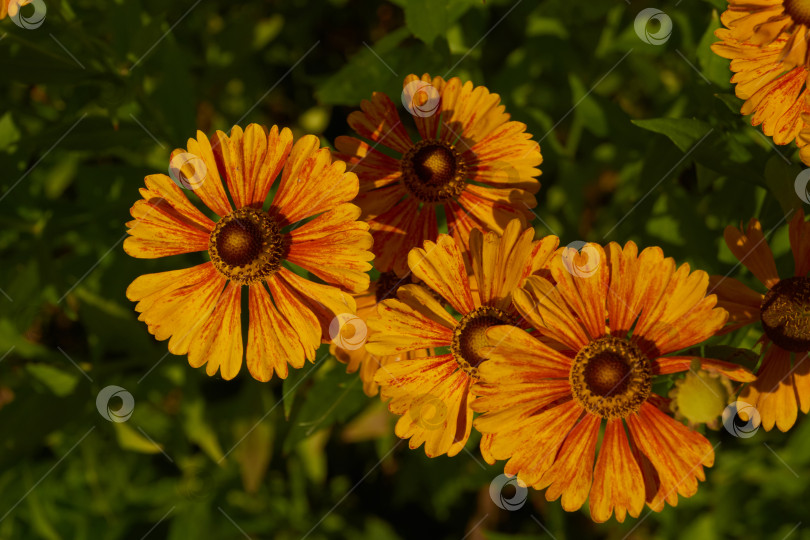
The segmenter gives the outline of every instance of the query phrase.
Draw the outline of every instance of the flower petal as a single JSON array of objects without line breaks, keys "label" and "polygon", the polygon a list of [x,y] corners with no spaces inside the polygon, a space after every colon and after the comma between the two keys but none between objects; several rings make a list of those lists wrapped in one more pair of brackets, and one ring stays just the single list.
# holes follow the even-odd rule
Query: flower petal
[{"label": "flower petal", "polygon": [[726,244],[738,260],[747,268],[769,289],[779,282],[779,278],[772,252],[764,236],[761,224],[756,218],[752,218],[746,230],[736,228],[731,226],[726,227],[724,234]]},{"label": "flower petal", "polygon": [[220,172],[210,143],[204,132],[197,130],[197,139],[191,138],[187,140],[187,150],[178,149],[171,153],[173,163],[178,153],[186,152],[202,159],[205,166],[205,175],[194,191],[200,198],[205,205],[221,217],[228,215],[232,209],[221,180],[220,173],[226,174],[226,170]]},{"label": "flower petal", "polygon": [[781,431],[786,432],[793,426],[797,418],[798,406],[795,390],[794,374],[790,362],[791,353],[775,345],[771,344],[765,352],[761,367],[757,372],[757,380],[745,388],[740,395],[740,400],[754,406],[760,413],[762,427],[768,432],[775,426]]},{"label": "flower petal", "polygon": [[341,161],[333,161],[328,148],[320,148],[320,140],[312,135],[306,135],[295,143],[285,164],[280,182],[269,211],[274,216],[285,226],[351,201],[358,193],[358,180],[354,173],[346,172],[346,164]]},{"label": "flower petal", "polygon": [[596,445],[602,418],[586,413],[582,420],[578,422],[567,436],[554,464],[545,472],[536,488],[540,489],[547,488],[545,496],[548,501],[553,501],[562,496],[561,503],[563,509],[570,512],[578,510],[588,497],[592,482]]},{"label": "flower petal", "polygon": [[522,316],[536,329],[543,334],[567,346],[573,351],[578,351],[590,341],[585,329],[582,325],[573,315],[560,294],[557,288],[546,279],[538,276],[531,276],[526,279],[523,287],[513,292],[513,304]]},{"label": "flower petal", "polygon": [[722,374],[732,380],[739,382],[753,382],[756,378],[752,373],[745,368],[737,364],[713,359],[690,356],[670,356],[666,357],[660,357],[652,362],[653,375],[663,375],[682,372],[690,370],[692,362],[696,359],[700,361],[701,369],[708,371]]},{"label": "flower petal", "polygon": [[[551,264],[551,273],[557,284],[557,290],[562,298],[574,313],[578,316],[591,339],[596,339],[606,334],[607,307],[606,302],[609,284],[610,272],[603,248],[597,244],[589,243],[580,250],[570,247],[564,249],[561,256],[555,258]],[[581,255],[586,255],[589,260],[580,262]]]},{"label": "flower petal", "polygon": [[442,234],[438,238],[436,242],[426,241],[423,248],[415,248],[408,253],[408,263],[413,274],[439,294],[461,314],[466,314],[472,311],[475,307],[470,290],[469,281],[460,247],[450,236]]},{"label": "flower petal", "polygon": [[294,328],[279,312],[272,302],[269,294],[263,285],[259,283],[249,287],[249,304],[250,316],[247,349],[247,367],[252,376],[259,381],[266,382],[272,378],[274,372],[283,380],[288,376],[288,364],[297,369],[303,367],[305,360],[304,349]]},{"label": "flower petal", "polygon": [[289,235],[292,241],[287,257],[288,261],[305,269],[329,283],[338,285],[353,292],[361,292],[369,287],[369,277],[367,273],[372,267],[369,261],[374,257],[370,250],[373,240],[368,232],[368,224],[357,220],[360,215],[360,207],[346,203],[326,212],[300,227],[293,230]]},{"label": "flower petal", "polygon": [[388,96],[380,92],[373,92],[371,100],[361,100],[361,111],[354,111],[348,117],[347,121],[350,127],[361,136],[379,143],[400,153],[405,153],[413,144],[405,128],[401,122],[395,105]]},{"label": "flower petal", "polygon": [[365,349],[372,354],[379,356],[396,355],[409,351],[428,348],[446,347],[452,343],[453,332],[444,318],[431,311],[430,307],[423,304],[407,303],[401,300],[389,299],[378,304],[378,317],[372,317],[367,322],[368,328],[372,331]]},{"label": "flower petal", "polygon": [[649,504],[654,511],[661,511],[665,502],[673,506],[677,505],[678,494],[688,498],[696,493],[699,481],[705,478],[702,466],[712,466],[714,459],[714,451],[711,445],[703,436],[671,418],[646,401],[642,406],[638,414],[628,416],[626,420],[635,444],[653,466],[658,477],[658,489]]},{"label": "flower petal", "polygon": [[241,367],[244,352],[241,325],[241,285],[230,281],[218,300],[211,316],[207,318],[196,338],[189,344],[188,358],[189,364],[196,368],[206,364],[206,373],[210,376],[214,376],[219,370],[223,379],[230,380],[237,375]]},{"label": "flower petal", "polygon": [[608,520],[614,511],[618,522],[623,522],[628,512],[633,517],[638,517],[645,503],[645,488],[641,471],[631,452],[624,426],[621,419],[608,420],[595,468],[593,485],[590,492],[589,506],[592,519],[599,524]]}]

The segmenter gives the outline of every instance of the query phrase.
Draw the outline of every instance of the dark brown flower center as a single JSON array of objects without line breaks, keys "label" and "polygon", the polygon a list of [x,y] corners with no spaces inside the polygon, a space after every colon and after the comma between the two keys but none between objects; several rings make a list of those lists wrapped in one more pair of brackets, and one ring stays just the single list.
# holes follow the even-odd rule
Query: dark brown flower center
[{"label": "dark brown flower center", "polygon": [[791,18],[796,23],[806,25],[810,25],[810,0],[783,0],[783,9]]},{"label": "dark brown flower center", "polygon": [[414,197],[423,202],[428,203],[443,202],[457,197],[464,190],[466,169],[461,156],[454,146],[439,140],[422,140],[413,146],[401,159],[401,169],[405,186]]},{"label": "dark brown flower center", "polygon": [[375,294],[377,303],[389,298],[396,298],[397,289],[401,286],[411,284],[410,273],[404,278],[399,277],[392,271],[391,271],[381,273],[378,279]]},{"label": "dark brown flower center", "polygon": [[637,346],[627,340],[611,336],[606,336],[591,342],[580,350],[574,360],[569,378],[574,399],[590,413],[606,418],[622,418],[637,411],[649,396],[651,388],[651,369],[650,362]]},{"label": "dark brown flower center", "polygon": [[512,325],[516,323],[516,319],[504,311],[494,307],[482,306],[470,312],[461,319],[455,329],[451,346],[451,350],[458,364],[473,377],[478,377],[478,366],[488,358],[482,354],[482,348],[491,346],[486,335],[486,330],[492,326],[508,324]]},{"label": "dark brown flower center", "polygon": [[761,319],[765,333],[774,343],[783,349],[793,352],[805,352],[810,351],[810,278],[804,277],[795,277],[779,281],[764,297],[761,308]]},{"label": "dark brown flower center", "polygon": [[229,279],[247,285],[270,276],[280,268],[286,249],[286,241],[275,221],[265,212],[251,208],[242,208],[221,219],[216,225],[209,238],[209,252],[212,262],[219,272]]}]

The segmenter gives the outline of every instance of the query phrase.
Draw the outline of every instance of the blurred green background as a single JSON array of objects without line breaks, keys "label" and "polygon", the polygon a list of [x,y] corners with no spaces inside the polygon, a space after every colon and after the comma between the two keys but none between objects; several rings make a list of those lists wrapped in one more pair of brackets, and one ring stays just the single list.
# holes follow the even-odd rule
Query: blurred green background
[{"label": "blurred green background", "polygon": [[[374,91],[385,91],[398,103],[403,76],[412,73],[462,77],[500,94],[513,118],[526,123],[545,156],[536,225],[539,234],[556,233],[566,243],[578,240],[661,245],[666,254],[713,273],[729,273],[736,262],[721,241],[723,227],[759,215],[771,237],[781,271],[793,271],[783,214],[799,205],[792,183],[800,169],[794,148],[776,148],[739,115],[727,63],[709,50],[724,0],[654,4],[642,1],[476,0],[299,0],[250,2],[127,0],[49,0],[43,25],[27,31],[8,19],[0,21],[0,486],[0,539],[278,538],[456,539],[603,538],[809,538],[810,423],[803,417],[789,434],[760,431],[750,439],[737,439],[723,430],[706,434],[717,447],[716,463],[696,496],[660,513],[597,526],[584,510],[569,514],[534,489],[523,507],[511,512],[496,507],[487,490],[503,466],[486,466],[475,449],[476,437],[458,457],[430,459],[393,437],[393,417],[322,347],[318,362],[292,374],[286,381],[255,382],[245,370],[230,383],[191,368],[148,334],[123,292],[137,275],[197,264],[202,254],[148,261],[129,258],[121,249],[128,213],[146,174],[167,172],[169,152],[195,134],[252,122],[290,126],[296,134],[319,133],[325,145],[349,131],[344,118]],[[133,394],[134,410],[128,422],[107,422],[95,407],[99,391],[114,384]],[[658,45],[645,43],[634,30],[635,15],[648,6],[661,8],[673,23],[671,36]],[[757,328],[715,341],[714,345],[752,346]],[[734,348],[712,348],[718,356],[740,355]]]}]

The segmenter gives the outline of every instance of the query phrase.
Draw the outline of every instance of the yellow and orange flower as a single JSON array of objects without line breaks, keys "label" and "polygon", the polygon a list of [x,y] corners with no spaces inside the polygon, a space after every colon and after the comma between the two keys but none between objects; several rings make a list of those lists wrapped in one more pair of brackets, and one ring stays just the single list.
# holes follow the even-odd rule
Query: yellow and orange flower
[{"label": "yellow and orange flower", "polygon": [[804,149],[810,139],[810,130],[807,79],[808,74],[807,57],[806,26],[791,21],[790,17],[782,12],[781,0],[768,0],[753,2],[739,2],[732,0],[729,8],[721,18],[727,28],[718,29],[714,34],[723,41],[712,44],[712,50],[720,56],[731,60],[731,69],[735,74],[730,81],[736,84],[735,90],[736,96],[746,101],[741,110],[742,115],[752,115],[751,122],[753,126],[761,125],[764,134],[773,138],[774,144],[785,145],[795,140],[804,162],[810,163],[810,148]]},{"label": "yellow and orange flower", "polygon": [[[329,149],[320,147],[318,138],[308,134],[294,143],[290,129],[266,129],[253,123],[244,130],[235,125],[229,136],[217,131],[212,144],[202,132],[188,142],[187,150],[173,151],[172,163],[177,164],[179,183],[192,188],[203,204],[217,216],[215,222],[193,205],[171,178],[161,174],[146,177],[141,199],[133,205],[124,250],[135,258],[155,258],[185,253],[207,252],[211,260],[190,268],[140,276],[126,289],[129,300],[137,301],[136,310],[158,340],[169,339],[168,348],[173,354],[186,355],[193,368],[205,365],[207,374],[232,379],[240,371],[244,354],[241,318],[241,296],[243,285],[248,287],[250,313],[246,355],[248,369],[254,378],[266,382],[274,373],[285,379],[289,367],[302,368],[306,358],[313,362],[316,349],[327,339],[330,322],[336,315],[356,312],[355,300],[343,291],[358,292],[368,287],[372,240],[367,224],[357,220],[361,210],[350,202],[358,193],[358,181],[342,161],[333,162]],[[285,267],[291,263],[326,282],[318,284]],[[279,172],[281,176],[268,211],[262,209]]]},{"label": "yellow and orange flower", "polygon": [[[509,220],[516,218],[527,224],[536,205],[535,194],[541,186],[536,179],[542,159],[539,146],[526,131],[526,124],[511,121],[498,95],[455,78],[449,80],[424,74],[421,79],[412,74],[405,78],[403,96],[418,128],[419,140],[414,143],[403,124],[392,100],[384,94],[376,92],[347,118],[355,132],[372,143],[348,136],[338,137],[335,142],[339,158],[345,160],[360,179],[360,194],[355,201],[363,210],[363,218],[369,222],[374,239],[375,267],[381,271],[394,270],[399,276],[407,272],[407,253],[427,240],[435,240],[438,234],[437,211],[442,207],[451,233],[466,246],[470,231],[475,227],[502,233]],[[376,148],[381,145],[397,156],[392,157]]]},{"label": "yellow and orange flower", "polygon": [[[352,373],[359,372],[365,394],[370,397],[377,395],[380,386],[374,381],[377,371],[391,362],[398,361],[403,358],[407,359],[418,358],[428,356],[429,351],[423,349],[406,352],[404,355],[376,356],[368,352],[363,343],[355,344],[348,340],[348,346],[342,346],[342,339],[334,339],[329,351],[341,362],[347,364],[346,373]],[[397,287],[413,283],[409,277],[400,278],[392,272],[385,272],[372,282],[367,290],[361,293],[353,295],[357,306],[357,316],[365,325],[369,318],[376,314],[378,303],[388,298],[395,298]]]},{"label": "yellow and orange flower", "polygon": [[718,276],[712,276],[713,287],[719,299],[718,305],[730,313],[730,323],[726,330],[734,330],[761,320],[764,332],[761,339],[763,359],[757,373],[757,381],[743,389],[739,399],[754,406],[760,414],[762,427],[769,431],[775,426],[785,432],[795,424],[799,410],[806,414],[810,409],[810,291],[810,226],[801,210],[790,220],[789,237],[795,264],[794,276],[782,280],[778,275],[773,254],[764,236],[760,222],[756,219],[751,219],[746,229],[728,226],[724,233],[726,244],[738,260],[749,269],[768,291],[764,295],[751,289],[736,279]]},{"label": "yellow and orange flower", "polygon": [[[449,352],[435,356],[403,360],[387,364],[385,369],[377,372],[375,382],[380,385],[382,399],[390,400],[389,411],[400,416],[395,429],[396,436],[408,439],[410,448],[415,449],[424,443],[427,456],[454,455],[461,451],[470,436],[473,415],[471,387],[478,378],[478,367],[484,360],[480,350],[487,345],[484,331],[492,325],[519,323],[511,303],[511,293],[526,278],[544,268],[558,246],[558,237],[550,236],[534,241],[534,229],[524,229],[519,220],[514,220],[505,227],[504,235],[472,229],[469,242],[473,274],[478,285],[473,292],[463,258],[463,247],[449,235],[440,234],[436,242],[426,241],[423,248],[414,248],[408,255],[409,270],[425,284],[399,286],[396,299],[383,300],[378,307],[378,317],[369,319],[370,337],[365,349],[376,355],[398,355],[427,348],[448,348]],[[459,315],[460,319],[452,316],[432,294],[431,290],[441,296]]]},{"label": "yellow and orange flower", "polygon": [[[612,242],[605,251],[597,244],[586,244],[589,262],[585,268],[564,250],[550,262],[553,283],[537,276],[527,278],[524,286],[513,293],[513,305],[535,330],[557,343],[555,347],[548,346],[529,333],[511,326],[496,326],[487,331],[489,359],[479,367],[480,381],[474,388],[476,398],[471,408],[484,414],[477,418],[474,426],[485,435],[480,449],[488,463],[508,459],[504,473],[516,476],[527,485],[546,490],[546,498],[553,501],[562,495],[562,507],[569,512],[579,509],[588,497],[592,519],[603,523],[615,512],[616,520],[623,521],[627,513],[637,518],[646,501],[653,510],[660,511],[666,503],[675,506],[679,495],[686,497],[693,495],[704,476],[703,466],[713,465],[713,446],[701,435],[666,415],[667,400],[651,392],[653,377],[687,371],[695,357],[682,355],[664,356],[702,342],[722,327],[728,316],[724,310],[715,308],[716,297],[706,295],[709,278],[704,271],[691,272],[688,263],[679,267],[657,247],[639,251],[631,241],[623,247]],[[737,365],[699,357],[701,368],[745,382],[754,377]],[[603,424],[605,434],[594,466],[597,442]]]},{"label": "yellow and orange flower", "polygon": [[8,11],[8,7],[10,3],[13,0],[0,0],[0,20],[4,19],[7,15]]}]

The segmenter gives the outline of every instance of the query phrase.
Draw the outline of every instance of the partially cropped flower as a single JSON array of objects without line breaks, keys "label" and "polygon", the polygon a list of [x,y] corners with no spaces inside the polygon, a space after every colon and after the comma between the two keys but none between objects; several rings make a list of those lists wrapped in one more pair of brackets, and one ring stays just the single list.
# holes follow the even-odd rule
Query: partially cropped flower
[{"label": "partially cropped flower", "polygon": [[[405,359],[410,359],[428,356],[429,352],[424,349],[409,351],[401,355],[375,356],[367,351],[364,344],[346,346],[342,346],[340,340],[334,340],[329,350],[339,361],[347,365],[347,373],[359,372],[365,394],[371,397],[377,395],[380,386],[374,381],[377,371],[390,363]],[[377,305],[384,300],[390,298],[396,298],[396,291],[401,286],[412,284],[411,275],[402,278],[398,277],[393,271],[382,273],[376,280],[372,282],[367,290],[353,295],[356,301],[358,318],[364,325],[377,311]]]},{"label": "partially cropped flower", "polygon": [[[689,370],[696,357],[672,354],[702,342],[722,327],[729,315],[716,307],[716,297],[707,294],[708,274],[691,270],[688,264],[677,267],[659,248],[648,248],[640,253],[631,241],[623,247],[612,242],[605,251],[598,244],[586,244],[590,261],[585,269],[564,252],[551,261],[551,274],[555,283],[533,275],[513,295],[514,306],[538,333],[555,342],[553,348],[526,331],[510,326],[495,326],[486,332],[492,346],[484,351],[490,358],[479,367],[480,381],[475,387],[473,409],[484,414],[475,420],[475,427],[486,435],[481,448],[486,461],[507,460],[504,472],[537,489],[545,489],[548,501],[562,497],[562,507],[569,512],[579,509],[588,498],[592,519],[604,523],[613,513],[622,522],[628,513],[636,518],[646,502],[655,512],[695,493],[706,467],[714,464],[713,446],[704,437],[667,415],[668,401],[652,392],[655,377]],[[743,382],[754,377],[736,364],[698,357],[700,367]],[[602,427],[605,432],[597,455],[597,445]]]},{"label": "partially cropped flower", "polygon": [[360,193],[355,202],[363,209],[363,218],[368,220],[374,239],[375,267],[381,271],[393,271],[402,276],[407,270],[407,259],[410,249],[421,246],[425,240],[435,241],[438,235],[437,212],[444,212],[450,232],[466,247],[470,232],[474,227],[502,233],[509,220],[517,218],[526,226],[537,203],[534,195],[541,186],[536,179],[542,159],[539,146],[526,131],[526,124],[511,121],[498,95],[485,88],[454,78],[449,80],[424,74],[421,79],[412,74],[405,78],[403,97],[419,133],[417,140],[411,139],[393,101],[383,93],[375,93],[347,118],[349,125],[371,144],[355,137],[340,136],[334,141],[340,156],[360,178]]},{"label": "partially cropped flower", "polygon": [[[169,339],[168,348],[172,354],[186,355],[192,367],[205,366],[209,376],[219,372],[225,380],[237,376],[245,356],[251,376],[265,382],[275,373],[285,379],[289,367],[302,368],[306,358],[313,362],[316,349],[327,340],[330,322],[338,315],[355,312],[356,304],[350,293],[368,288],[372,241],[367,224],[357,220],[361,210],[350,202],[358,192],[358,180],[341,161],[333,161],[329,150],[320,146],[318,138],[307,134],[294,145],[291,131],[274,127],[269,131],[253,123],[244,132],[236,125],[229,136],[217,131],[212,144],[202,132],[188,142],[187,150],[176,150],[172,155],[172,165],[177,171],[177,183],[192,190],[215,216],[214,221],[198,209],[170,177],[160,174],[146,177],[141,199],[133,205],[124,250],[133,257],[152,258],[204,251],[211,260],[190,268],[140,276],[126,289],[129,300],[137,301],[136,310],[158,340]],[[248,295],[248,331],[246,349],[243,345],[241,303],[244,286]],[[268,212],[262,208],[279,174],[280,178]],[[304,269],[325,283],[301,277]]]},{"label": "partially cropped flower", "polygon": [[801,152],[802,160],[810,164],[810,149],[804,149],[810,139],[810,124],[807,117],[809,113],[807,79],[808,73],[805,19],[798,22],[789,15],[795,11],[786,1],[783,13],[782,0],[768,0],[753,2],[740,2],[733,0],[721,19],[727,27],[719,29],[714,33],[721,41],[713,44],[712,49],[717,55],[731,60],[731,69],[735,74],[731,79],[737,96],[745,101],[740,114],[751,115],[752,126],[762,126],[762,132],[779,145],[785,145],[795,141]]},{"label": "partially cropped flower", "polygon": [[[389,363],[377,372],[375,382],[380,385],[382,398],[390,401],[388,410],[401,417],[396,425],[395,435],[409,440],[409,448],[416,449],[424,443],[427,456],[454,455],[461,451],[470,436],[473,418],[471,386],[478,380],[479,367],[485,359],[481,350],[488,345],[484,332],[489,326],[519,323],[511,301],[512,293],[527,277],[544,269],[558,245],[558,237],[550,236],[534,241],[534,229],[524,229],[517,219],[507,225],[502,237],[494,232],[483,233],[475,228],[470,234],[471,267],[477,286],[474,290],[464,264],[462,246],[449,235],[439,235],[436,242],[426,241],[423,248],[413,248],[408,257],[411,272],[424,284],[399,286],[396,299],[383,300],[378,307],[379,318],[371,318],[368,323],[371,333],[366,348],[369,353],[382,356],[399,355],[428,348],[449,350],[444,354]],[[435,297],[436,293],[460,315],[453,317]]]},{"label": "partially cropped flower", "polygon": [[719,305],[730,313],[729,331],[761,321],[764,332],[761,340],[763,359],[757,373],[757,380],[743,390],[739,399],[750,404],[759,411],[762,427],[767,431],[775,427],[785,432],[795,424],[799,410],[806,414],[810,408],[810,285],[810,225],[801,210],[790,220],[789,237],[795,265],[794,276],[779,279],[773,254],[764,236],[760,222],[751,218],[747,228],[726,227],[725,240],[732,253],[761,283],[767,292],[763,294],[753,290],[734,278],[719,276],[712,277],[714,291],[719,299]]}]

